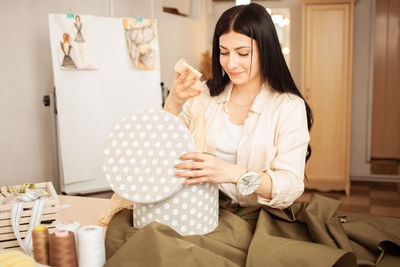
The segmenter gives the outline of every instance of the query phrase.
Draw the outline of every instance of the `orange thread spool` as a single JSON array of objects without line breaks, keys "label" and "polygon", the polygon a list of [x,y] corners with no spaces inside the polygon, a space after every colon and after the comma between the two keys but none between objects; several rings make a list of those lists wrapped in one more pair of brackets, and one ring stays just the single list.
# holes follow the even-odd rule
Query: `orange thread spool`
[{"label": "orange thread spool", "polygon": [[49,233],[47,228],[43,226],[39,226],[41,227],[35,227],[34,231],[32,231],[33,252],[35,261],[36,261],[41,264],[48,265],[49,263]]},{"label": "orange thread spool", "polygon": [[63,230],[57,230],[56,233],[50,235],[49,241],[50,253],[50,265],[54,267],[77,267],[77,260],[75,242],[74,233],[69,231]]}]

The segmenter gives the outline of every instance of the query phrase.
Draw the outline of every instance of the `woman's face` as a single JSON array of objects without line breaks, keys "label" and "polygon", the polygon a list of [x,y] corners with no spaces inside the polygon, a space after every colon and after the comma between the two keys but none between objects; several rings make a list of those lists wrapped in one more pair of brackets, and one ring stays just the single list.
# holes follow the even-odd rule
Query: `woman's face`
[{"label": "woman's face", "polygon": [[[220,63],[223,69],[229,76],[233,84],[242,85],[252,81],[261,81],[259,51],[258,46],[256,41],[245,35],[232,31],[228,32],[228,33],[221,35],[219,39],[220,49]],[[253,55],[250,54],[253,47]],[[253,42],[253,46],[251,46],[251,42]],[[251,67],[251,73],[250,70],[250,65]]]}]

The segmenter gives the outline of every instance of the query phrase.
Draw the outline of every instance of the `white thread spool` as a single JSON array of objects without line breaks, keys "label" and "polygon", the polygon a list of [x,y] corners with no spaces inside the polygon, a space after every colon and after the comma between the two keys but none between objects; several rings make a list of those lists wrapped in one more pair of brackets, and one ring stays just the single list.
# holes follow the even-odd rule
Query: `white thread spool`
[{"label": "white thread spool", "polygon": [[70,231],[74,233],[75,243],[77,255],[79,250],[78,245],[78,231],[80,227],[80,223],[79,223],[75,221],[64,221],[56,225],[56,230],[65,230]]},{"label": "white thread spool", "polygon": [[85,226],[79,229],[78,234],[79,238],[79,262],[78,260],[79,267],[102,267],[105,263],[105,252],[104,237],[103,228],[99,226],[93,225],[88,225],[90,226]]}]

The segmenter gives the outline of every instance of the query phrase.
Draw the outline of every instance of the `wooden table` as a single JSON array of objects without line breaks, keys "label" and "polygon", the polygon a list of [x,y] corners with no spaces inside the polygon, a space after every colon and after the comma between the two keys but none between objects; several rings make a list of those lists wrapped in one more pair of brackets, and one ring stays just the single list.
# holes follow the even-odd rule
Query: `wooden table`
[{"label": "wooden table", "polygon": [[67,221],[71,220],[79,222],[81,227],[88,225],[97,225],[97,220],[98,216],[108,205],[110,201],[109,199],[97,198],[88,197],[72,196],[60,195],[60,206],[61,208],[60,213],[61,221]]}]

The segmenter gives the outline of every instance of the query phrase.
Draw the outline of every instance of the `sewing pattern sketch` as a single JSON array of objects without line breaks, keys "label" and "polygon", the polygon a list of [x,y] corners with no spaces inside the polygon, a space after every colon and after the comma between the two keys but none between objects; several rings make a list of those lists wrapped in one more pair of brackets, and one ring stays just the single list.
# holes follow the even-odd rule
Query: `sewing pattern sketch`
[{"label": "sewing pattern sketch", "polygon": [[70,54],[72,47],[70,44],[70,35],[68,34],[64,34],[63,37],[63,42],[60,42],[60,46],[62,51],[64,55],[61,65],[63,67],[67,69],[76,69],[76,66],[73,60],[70,55]]},{"label": "sewing pattern sketch", "polygon": [[97,69],[98,67],[94,21],[93,16],[87,15],[76,15],[56,14],[54,18],[55,27],[54,28],[55,34],[52,35],[60,44],[58,48],[58,56],[61,69],[77,70]]},{"label": "sewing pattern sketch", "polygon": [[83,26],[80,20],[80,16],[78,15],[75,16],[75,21],[74,26],[76,30],[75,38],[74,41],[78,43],[83,43],[85,42],[84,38],[82,34],[82,26]]},{"label": "sewing pattern sketch", "polygon": [[123,18],[123,24],[125,31],[128,52],[132,63],[133,67],[137,69],[148,70],[153,70],[158,69],[159,61],[158,35],[157,32],[157,21],[153,19],[133,18]]}]

